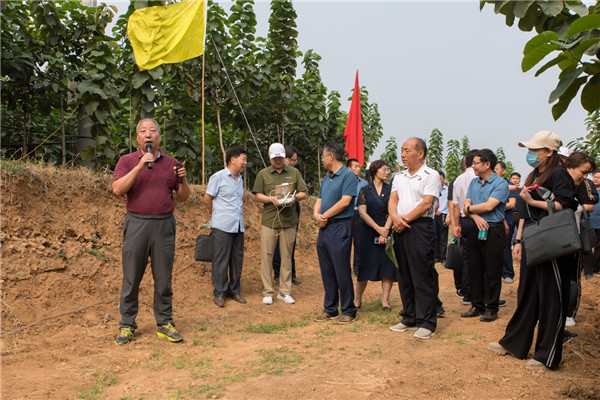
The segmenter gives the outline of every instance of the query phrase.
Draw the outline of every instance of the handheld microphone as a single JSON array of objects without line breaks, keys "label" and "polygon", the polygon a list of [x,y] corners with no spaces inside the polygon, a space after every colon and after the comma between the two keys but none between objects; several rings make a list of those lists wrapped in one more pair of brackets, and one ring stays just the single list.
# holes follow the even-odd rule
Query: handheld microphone
[{"label": "handheld microphone", "polygon": [[[152,144],[148,143],[146,143],[145,147],[147,152],[150,153],[152,153]],[[152,169],[154,164],[153,162],[148,162],[147,166],[149,168],[147,169]]]}]

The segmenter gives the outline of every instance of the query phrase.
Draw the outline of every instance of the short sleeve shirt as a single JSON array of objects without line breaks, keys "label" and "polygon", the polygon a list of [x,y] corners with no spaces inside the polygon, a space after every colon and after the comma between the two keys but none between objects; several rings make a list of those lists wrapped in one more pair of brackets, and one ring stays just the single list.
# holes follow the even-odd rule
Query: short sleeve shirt
[{"label": "short sleeve shirt", "polygon": [[500,177],[494,172],[487,180],[483,181],[478,176],[471,181],[467,191],[466,198],[470,199],[473,206],[487,202],[489,198],[493,198],[499,201],[501,203],[491,211],[479,214],[487,223],[502,223],[505,219],[505,213],[506,203],[509,195],[508,184],[505,179]]},{"label": "short sleeve shirt", "polygon": [[213,197],[212,216],[212,227],[230,233],[244,232],[243,207],[243,200],[244,192],[242,174],[239,175],[237,181],[227,167],[211,176],[206,191],[207,194]]},{"label": "short sleeve shirt", "polygon": [[[425,164],[411,176],[408,169],[399,172],[395,177],[392,184],[392,191],[396,191],[398,195],[398,200],[397,213],[400,215],[407,215],[421,203],[426,195],[433,196],[435,199],[439,198],[441,187],[440,177],[438,172],[430,168]],[[435,201],[431,206],[421,217],[433,218]]]},{"label": "short sleeve shirt", "polygon": [[[301,192],[307,192],[307,187],[299,171],[295,168],[290,166],[285,165],[279,174],[273,166],[262,169],[257,175],[252,191],[255,193],[261,193],[267,196],[272,196],[276,195],[276,185],[288,184],[290,194],[294,191]],[[298,222],[298,215],[294,207],[287,206],[278,208],[272,203],[264,204],[262,215],[262,225],[272,228],[282,228],[295,227]]]},{"label": "short sleeve shirt", "polygon": [[[356,175],[343,165],[340,169],[333,174],[329,172],[323,179],[319,191],[318,196],[321,200],[321,204],[320,213],[322,214],[338,202],[344,196],[352,196],[353,198],[357,196],[357,182]],[[340,219],[350,217],[352,217],[354,213],[354,198],[348,207],[338,214],[331,218],[334,219]]]},{"label": "short sleeve shirt", "polygon": [[460,175],[455,179],[452,200],[453,204],[457,204],[460,211],[460,215],[464,217],[463,209],[467,191],[470,183],[476,176],[472,167],[468,167],[464,173]]},{"label": "short sleeve shirt", "polygon": [[[173,191],[177,189],[176,176],[174,170],[177,160],[169,156],[164,154],[159,149],[159,156],[154,162],[154,167],[151,169],[146,168],[137,175],[133,184],[127,193],[126,209],[131,212],[142,215],[166,215],[174,212],[174,204]],[[123,156],[118,160],[113,176],[113,182],[125,176],[138,165],[143,153],[138,149],[137,151]]]}]

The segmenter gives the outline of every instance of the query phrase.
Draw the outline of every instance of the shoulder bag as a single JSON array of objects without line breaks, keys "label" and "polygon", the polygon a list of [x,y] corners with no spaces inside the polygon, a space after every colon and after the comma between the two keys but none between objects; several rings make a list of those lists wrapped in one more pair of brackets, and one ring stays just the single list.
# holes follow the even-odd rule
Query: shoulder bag
[{"label": "shoulder bag", "polygon": [[591,252],[596,241],[596,237],[595,230],[592,224],[592,222],[588,213],[586,210],[584,205],[582,205],[583,211],[580,220],[580,232],[583,249],[584,252]]},{"label": "shoulder bag", "polygon": [[463,264],[463,250],[461,244],[461,238],[459,235],[454,242],[450,242],[447,249],[446,260],[445,267],[448,269],[461,271]]},{"label": "shoulder bag", "polygon": [[540,264],[554,258],[560,257],[576,253],[582,249],[582,243],[578,230],[574,212],[570,209],[556,210],[554,202],[548,202],[548,215],[543,217],[531,224],[525,227],[523,231],[523,245],[525,249],[528,266]]},{"label": "shoulder bag", "polygon": [[201,261],[212,262],[213,254],[213,243],[212,234],[207,235],[205,234],[200,234],[197,238],[195,250],[195,255],[194,257],[196,261]]}]

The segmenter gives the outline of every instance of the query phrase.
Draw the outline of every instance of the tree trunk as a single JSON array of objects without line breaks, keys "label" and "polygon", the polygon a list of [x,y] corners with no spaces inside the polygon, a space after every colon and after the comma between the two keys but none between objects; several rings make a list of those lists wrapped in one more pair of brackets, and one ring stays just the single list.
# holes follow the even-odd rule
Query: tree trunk
[{"label": "tree trunk", "polygon": [[[78,135],[76,145],[77,152],[79,155],[88,147],[95,147],[95,141],[92,135],[91,130],[92,121],[87,114],[85,106],[82,104],[80,104],[78,110]],[[80,157],[78,157],[78,164],[86,167],[91,169],[94,167],[92,162],[85,161]]]},{"label": "tree trunk", "polygon": [[27,154],[28,139],[29,127],[31,119],[31,112],[26,104],[23,108],[24,113],[23,114],[23,138],[22,157],[25,157]]},{"label": "tree trunk", "polygon": [[61,122],[61,128],[62,132],[61,133],[62,157],[62,166],[65,167],[66,163],[66,150],[65,129],[64,108],[64,102],[62,93],[61,92],[60,100]]}]

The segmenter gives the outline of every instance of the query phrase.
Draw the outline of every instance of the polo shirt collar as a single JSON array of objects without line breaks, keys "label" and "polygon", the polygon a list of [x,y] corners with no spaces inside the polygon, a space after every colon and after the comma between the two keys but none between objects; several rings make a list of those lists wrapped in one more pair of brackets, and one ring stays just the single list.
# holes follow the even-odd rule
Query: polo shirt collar
[{"label": "polo shirt collar", "polygon": [[423,164],[415,174],[411,175],[409,172],[408,168],[400,172],[402,173],[409,178],[420,177],[422,178],[426,176],[425,169],[427,168],[427,164],[425,163],[423,163]]},{"label": "polo shirt collar", "polygon": [[495,171],[491,176],[484,181],[482,183],[482,180],[479,176],[478,182],[483,186],[488,183],[492,183],[497,179],[500,177],[498,176]]},{"label": "polo shirt collar", "polygon": [[345,165],[342,164],[341,168],[340,168],[334,173],[329,172],[329,174],[332,178],[335,175],[342,175],[340,174],[344,171],[343,170],[347,169]]}]

